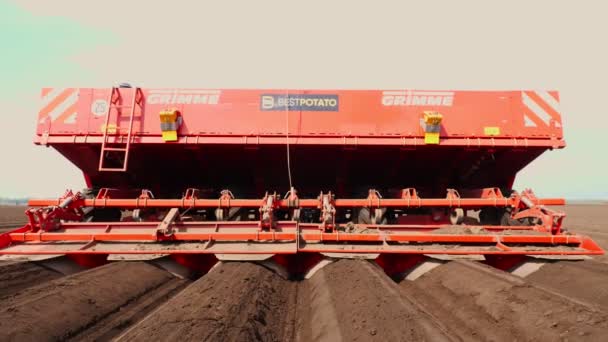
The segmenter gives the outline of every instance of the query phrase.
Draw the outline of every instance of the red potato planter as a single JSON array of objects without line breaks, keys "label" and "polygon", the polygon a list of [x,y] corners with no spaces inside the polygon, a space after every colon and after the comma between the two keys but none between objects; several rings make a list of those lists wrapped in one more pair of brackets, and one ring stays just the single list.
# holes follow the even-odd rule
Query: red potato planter
[{"label": "red potato planter", "polygon": [[38,121],[34,143],[53,147],[83,171],[89,189],[84,192],[68,192],[56,199],[30,199],[26,225],[0,236],[0,255],[27,256],[67,254],[79,260],[107,258],[112,255],[129,255],[133,259],[172,255],[182,264],[208,269],[217,260],[273,260],[289,269],[303,271],[325,257],[375,259],[388,272],[398,272],[422,255],[481,255],[490,258],[520,258],[524,256],[563,256],[604,254],[590,238],[565,231],[564,214],[548,208],[566,203],[562,198],[538,198],[531,190],[512,191],[516,173],[545,151],[565,147],[557,91],[278,90],[93,88],[47,88],[42,91],[43,104]]}]

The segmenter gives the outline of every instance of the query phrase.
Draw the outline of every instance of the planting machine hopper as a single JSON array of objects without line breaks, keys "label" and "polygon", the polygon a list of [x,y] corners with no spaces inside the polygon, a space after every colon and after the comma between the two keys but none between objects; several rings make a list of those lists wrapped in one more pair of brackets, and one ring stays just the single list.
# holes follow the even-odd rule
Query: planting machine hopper
[{"label": "planting machine hopper", "polygon": [[272,258],[294,270],[307,268],[324,256],[374,259],[388,271],[398,271],[399,266],[423,255],[459,256],[476,255],[491,260],[527,256],[566,256],[601,254],[601,249],[588,237],[572,234],[562,228],[563,213],[548,208],[565,202],[560,198],[537,198],[531,190],[513,191],[512,186],[517,172],[547,150],[564,148],[558,94],[552,91],[285,90],[145,89],[125,86],[105,89],[43,88],[42,107],[37,120],[35,143],[53,147],[83,171],[88,188],[52,199],[31,199],[27,225],[0,236],[0,255],[68,255],[82,261],[113,259],[117,255],[134,259],[168,255],[192,266],[218,259],[257,260]]}]

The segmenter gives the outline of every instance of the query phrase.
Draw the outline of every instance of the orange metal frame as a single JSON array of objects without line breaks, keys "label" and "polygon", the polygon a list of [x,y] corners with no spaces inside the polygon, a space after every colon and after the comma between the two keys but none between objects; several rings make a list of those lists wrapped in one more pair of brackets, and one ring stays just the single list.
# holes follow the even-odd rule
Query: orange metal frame
[{"label": "orange metal frame", "polygon": [[[174,233],[168,236],[158,234],[156,229],[161,222],[126,222],[66,223],[61,224],[58,231],[44,232],[31,232],[28,226],[0,235],[0,254],[56,254],[61,251],[50,245],[40,249],[20,248],[20,243],[38,244],[52,242],[70,243],[75,241],[83,244],[75,250],[68,250],[65,254],[113,254],[184,254],[212,253],[241,254],[291,254],[300,252],[439,254],[461,255],[465,254],[544,255],[598,255],[604,252],[588,237],[576,235],[565,235],[537,234],[532,228],[524,229],[520,227],[521,232],[516,235],[502,235],[499,231],[514,228],[503,226],[469,226],[471,232],[482,229],[492,232],[487,234],[447,234],[433,233],[430,227],[418,226],[366,226],[372,233],[352,234],[338,231],[332,232],[320,232],[317,224],[307,224],[290,221],[278,221],[274,231],[259,231],[257,222],[181,222],[173,225]],[[104,249],[103,242],[170,243],[200,241],[202,246],[209,243],[242,242],[242,246],[236,250],[196,248],[164,248],[140,250],[125,250]],[[295,242],[295,247],[282,249],[280,243]],[[247,245],[260,243],[262,249],[250,249]],[[427,230],[423,234],[415,230]]]},{"label": "orange metal frame", "polygon": [[[105,198],[101,199],[83,199],[83,206],[89,207],[134,209],[153,208],[228,208],[232,207],[253,208],[260,207],[260,199],[110,199]],[[389,207],[410,208],[433,207],[466,208],[477,208],[487,206],[501,207],[512,206],[516,201],[511,198],[479,199],[463,198],[455,200],[451,199],[432,198],[422,199],[379,199],[372,201],[365,199],[335,199],[334,207]],[[59,205],[61,201],[50,199],[33,199],[28,202],[30,206],[38,207]],[[565,200],[558,198],[546,198],[533,201],[534,205],[547,205],[552,206],[565,204]],[[319,199],[300,199],[298,208],[317,208],[319,204]],[[277,208],[287,209],[292,207],[287,200],[279,200],[276,204]]]},{"label": "orange metal frame", "polygon": [[[338,207],[363,207],[370,208],[395,207],[406,208],[426,206],[452,208],[511,207],[515,209],[514,218],[535,215],[543,222],[529,226],[516,226],[420,224],[405,225],[401,224],[376,225],[372,224],[358,224],[359,233],[340,231],[339,226],[292,221],[277,221],[266,224],[262,221],[182,221],[178,220],[145,222],[65,222],[81,220],[83,207],[136,209],[143,208],[226,208],[237,207],[260,208],[260,212],[277,209],[323,208],[323,194],[317,199],[298,199],[294,189],[286,199],[267,195],[263,200],[233,199],[225,192],[219,200],[198,199],[196,190],[188,189],[183,199],[150,199],[147,190],[138,199],[108,198],[112,195],[119,196],[129,193],[102,189],[95,199],[85,199],[78,193],[67,192],[62,198],[55,200],[32,199],[28,205],[35,207],[26,211],[31,222],[22,228],[0,235],[0,254],[55,254],[59,252],[70,254],[198,254],[202,253],[249,254],[292,254],[300,252],[351,253],[449,254],[528,255],[586,255],[603,254],[602,250],[590,239],[584,236],[563,234],[560,230],[563,215],[546,209],[543,205],[563,205],[563,199],[537,199],[530,190],[504,198],[498,189],[489,188],[478,191],[480,198],[460,198],[455,191],[449,189],[447,198],[424,199],[417,196],[415,189],[404,189],[401,199],[382,199],[373,195],[375,191],[370,189],[370,197],[366,199],[332,199],[328,205]],[[122,248],[114,249],[105,243],[123,243]],[[151,248],[138,249],[135,245],[151,243]],[[440,230],[454,228],[465,230],[453,233]],[[222,247],[222,243],[237,243],[237,246]],[[61,251],[61,244],[70,246],[67,250]],[[526,210],[531,211],[531,215],[525,215]]]}]

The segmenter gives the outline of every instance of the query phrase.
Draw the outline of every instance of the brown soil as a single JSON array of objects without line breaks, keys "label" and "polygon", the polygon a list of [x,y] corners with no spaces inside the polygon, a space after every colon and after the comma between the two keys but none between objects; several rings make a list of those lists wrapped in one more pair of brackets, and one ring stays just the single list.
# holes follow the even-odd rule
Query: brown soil
[{"label": "brown soil", "polygon": [[128,303],[115,312],[102,319],[72,338],[69,339],[72,341],[107,341],[121,334],[132,325],[140,321],[158,307],[178,293],[191,283],[190,280],[174,278],[164,283],[157,288],[150,291],[144,295]]},{"label": "brown soil", "polygon": [[0,300],[5,298],[29,287],[41,284],[47,281],[61,277],[61,273],[51,270],[30,262],[17,262],[15,263],[7,263],[3,265],[0,265]]},{"label": "brown soil", "polygon": [[436,268],[415,281],[401,281],[400,286],[404,297],[416,299],[423,308],[430,312],[444,324],[448,325],[451,333],[463,340],[498,341],[529,340],[545,341],[570,340],[603,341],[608,333],[608,316],[595,308],[539,288],[518,278],[479,263],[454,261]]},{"label": "brown soil", "polygon": [[27,207],[23,206],[8,206],[0,205],[0,232],[7,231],[11,229],[25,224],[27,219],[25,213]]},{"label": "brown soil", "polygon": [[[608,204],[596,204],[584,205],[576,204],[574,205],[568,205],[564,207],[553,207],[551,208],[565,212],[567,216],[564,220],[563,227],[574,233],[586,235],[592,238],[603,250],[608,250]],[[599,262],[608,263],[608,255],[603,255],[594,258]]]},{"label": "brown soil", "polygon": [[321,269],[310,279],[303,282],[298,290],[297,332],[296,341],[422,341],[426,340],[437,341],[449,340],[439,325],[407,299],[399,296],[398,287],[379,269],[367,261],[357,260],[340,260]]},{"label": "brown soil", "polygon": [[9,222],[22,221],[26,220],[25,210],[28,208],[25,206],[12,206],[0,205],[0,223]]},{"label": "brown soil", "polygon": [[118,339],[122,341],[143,341],[154,340],[185,341],[192,340],[215,341],[283,341],[290,340],[293,334],[293,324],[295,308],[296,283],[285,280],[270,270],[253,263],[230,262],[219,265],[208,274],[191,285]]},{"label": "brown soil", "polygon": [[604,264],[594,261],[575,261],[571,262],[563,261],[545,265],[538,270],[527,277],[526,280],[543,287],[558,292],[563,295],[583,301],[591,304],[600,306],[604,309],[608,309],[608,267]]},{"label": "brown soil", "polygon": [[[596,243],[606,252],[604,253],[608,253],[608,235],[603,235],[605,234],[600,235],[599,233],[591,233],[593,234],[588,234],[593,240]],[[603,255],[593,257],[596,261],[608,264],[608,254]]]},{"label": "brown soil", "polygon": [[4,340],[27,341],[65,340],[93,326],[105,317],[118,311],[123,307],[175,278],[171,274],[152,266],[141,262],[123,263],[119,262],[44,283],[0,301],[0,328]]},{"label": "brown soil", "polygon": [[598,232],[608,233],[608,204],[603,204],[583,205],[575,204],[566,206],[550,207],[553,209],[565,212],[567,215],[564,220],[564,227],[575,231]]}]

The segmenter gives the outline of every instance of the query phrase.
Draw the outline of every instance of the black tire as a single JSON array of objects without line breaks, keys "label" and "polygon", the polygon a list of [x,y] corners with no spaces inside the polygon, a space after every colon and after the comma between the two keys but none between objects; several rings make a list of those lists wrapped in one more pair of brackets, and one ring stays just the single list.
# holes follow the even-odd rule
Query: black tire
[{"label": "black tire", "polygon": [[460,225],[464,222],[465,218],[464,210],[460,208],[454,208],[450,213],[450,223],[453,225]]},{"label": "black tire", "polygon": [[[370,213],[371,213],[369,208],[360,208],[357,217],[357,223],[362,224],[372,224],[372,221]],[[387,223],[386,210],[387,209],[382,209],[382,219],[376,224],[383,225]]]},{"label": "black tire", "polygon": [[[121,209],[117,208],[90,208],[90,207],[83,210],[85,214],[84,221],[93,222],[119,222],[122,217],[122,213]],[[85,188],[81,193],[85,199],[94,199],[99,189],[90,188]]]},{"label": "black tire", "polygon": [[507,226],[523,226],[527,224],[524,222],[528,221],[524,219],[520,220],[514,219],[511,216],[511,211],[509,210],[505,210],[501,217],[500,221],[500,225]]},{"label": "black tire", "polygon": [[480,224],[485,225],[498,225],[501,223],[502,213],[498,208],[491,207],[487,207],[480,210],[479,217]]},{"label": "black tire", "polygon": [[[242,212],[240,207],[231,207],[226,214],[227,216],[222,218],[225,221],[241,221],[242,219]],[[215,216],[216,220],[220,220],[219,219],[217,212],[216,211]],[[223,210],[221,209],[216,209],[219,210]]]}]

